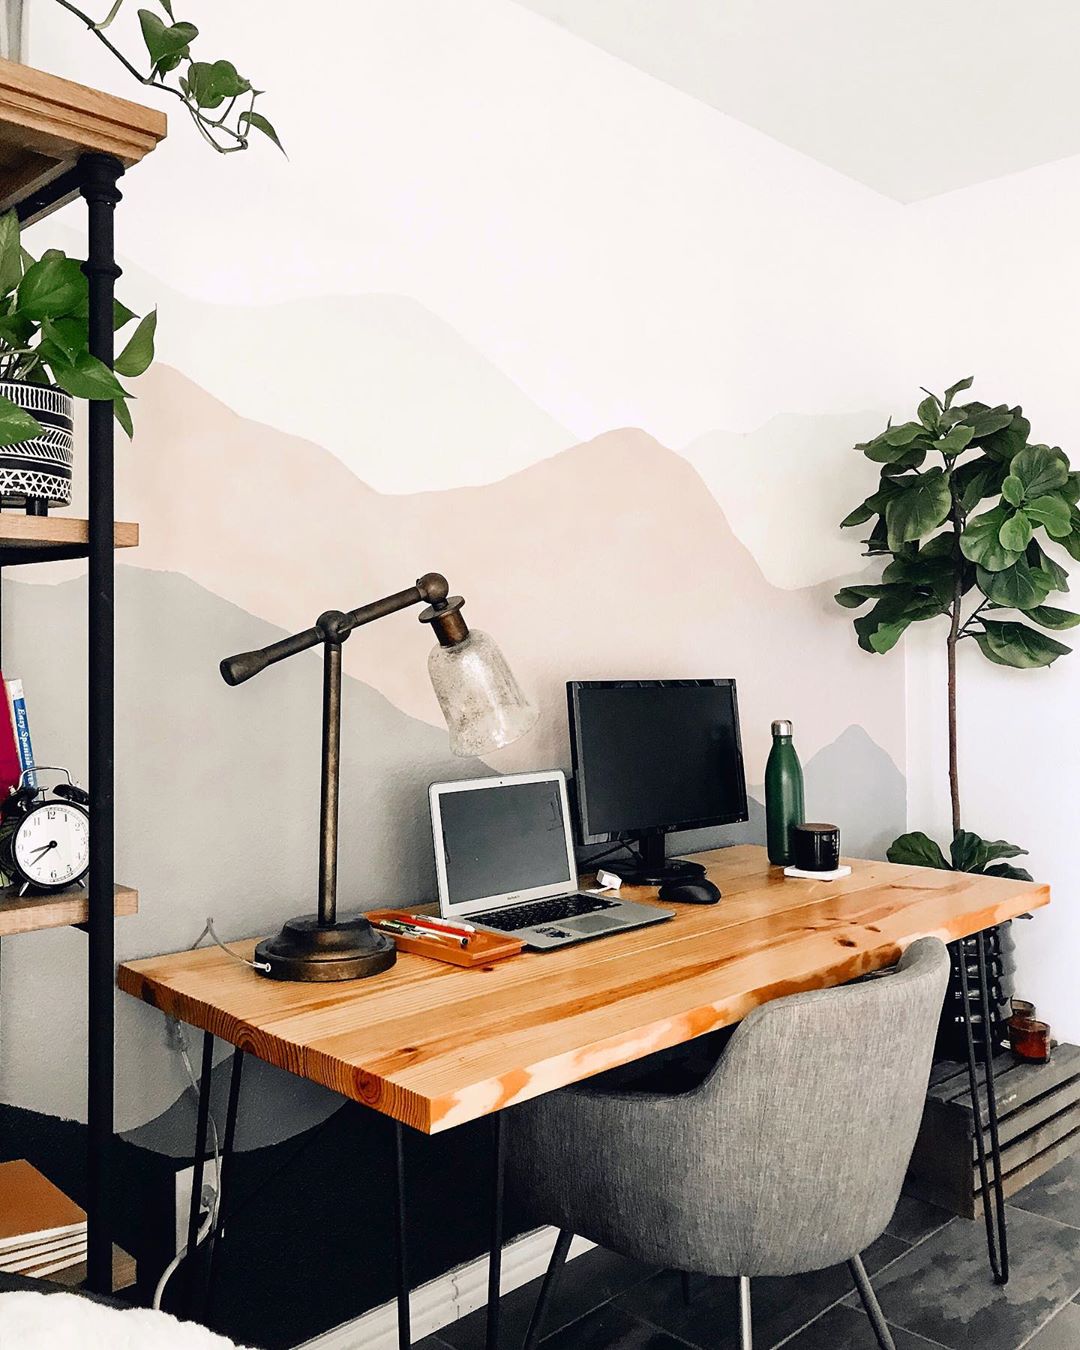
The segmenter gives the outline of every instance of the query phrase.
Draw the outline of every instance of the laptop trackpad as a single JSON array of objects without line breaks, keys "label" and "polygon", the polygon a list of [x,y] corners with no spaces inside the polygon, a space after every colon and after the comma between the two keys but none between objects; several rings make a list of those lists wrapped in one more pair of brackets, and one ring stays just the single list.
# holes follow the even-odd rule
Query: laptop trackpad
[{"label": "laptop trackpad", "polygon": [[626,926],[625,922],[600,915],[584,915],[573,919],[561,921],[561,926],[575,932],[587,935],[595,934]]}]

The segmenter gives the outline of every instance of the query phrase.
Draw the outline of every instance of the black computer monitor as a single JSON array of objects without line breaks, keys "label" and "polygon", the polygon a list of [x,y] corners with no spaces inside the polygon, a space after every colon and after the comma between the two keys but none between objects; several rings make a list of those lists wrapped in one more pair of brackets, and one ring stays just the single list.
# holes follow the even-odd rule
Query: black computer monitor
[{"label": "black computer monitor", "polygon": [[605,861],[604,866],[630,884],[656,884],[703,874],[701,865],[666,858],[664,837],[668,832],[746,821],[748,812],[735,683],[733,679],[568,681],[567,691],[576,816],[582,845],[624,840],[637,846],[631,861]]}]

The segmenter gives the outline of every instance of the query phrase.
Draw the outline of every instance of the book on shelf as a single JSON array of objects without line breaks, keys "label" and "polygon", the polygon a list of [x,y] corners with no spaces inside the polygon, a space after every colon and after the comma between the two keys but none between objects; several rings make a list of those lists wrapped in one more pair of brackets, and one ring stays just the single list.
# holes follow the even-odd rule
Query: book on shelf
[{"label": "book on shelf", "polygon": [[0,1261],[21,1260],[20,1253],[40,1258],[41,1264],[49,1264],[48,1244],[63,1240],[86,1247],[86,1215],[82,1209],[26,1160],[16,1160],[0,1164]]},{"label": "book on shelf", "polygon": [[18,739],[15,728],[13,708],[7,693],[8,682],[0,671],[0,678],[3,682],[5,695],[0,708],[0,800],[5,799],[17,786],[24,767],[21,760]]},{"label": "book on shelf", "polygon": [[37,787],[36,777],[34,773],[35,761],[22,681],[18,678],[3,681],[21,771],[27,774],[26,782],[29,787]]}]

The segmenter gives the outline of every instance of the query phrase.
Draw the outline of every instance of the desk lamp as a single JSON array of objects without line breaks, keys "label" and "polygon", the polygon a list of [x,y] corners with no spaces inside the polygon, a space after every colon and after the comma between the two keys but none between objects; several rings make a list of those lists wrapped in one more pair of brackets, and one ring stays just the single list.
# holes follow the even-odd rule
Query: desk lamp
[{"label": "desk lamp", "polygon": [[228,657],[219,664],[222,677],[230,685],[239,685],[275,663],[323,643],[322,759],[318,913],[290,918],[278,935],[258,943],[255,956],[268,978],[296,981],[334,981],[364,978],[393,966],[397,951],[391,938],[376,931],[361,912],[337,917],[338,802],[339,797],[342,645],[354,629],[419,603],[427,603],[418,620],[433,627],[438,644],[429,653],[428,669],[450,736],[451,751],[462,756],[480,755],[514,742],[533,727],[539,713],[528,703],[497,645],[483,631],[470,631],[462,615],[463,597],[449,595],[445,577],[429,572],[407,589],[345,613],[333,610],[322,613],[313,627],[257,650]]}]

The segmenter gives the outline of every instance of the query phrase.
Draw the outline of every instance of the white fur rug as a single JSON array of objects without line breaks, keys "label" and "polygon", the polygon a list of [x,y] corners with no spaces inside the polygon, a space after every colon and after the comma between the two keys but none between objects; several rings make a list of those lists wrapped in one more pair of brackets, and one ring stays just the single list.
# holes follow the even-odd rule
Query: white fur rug
[{"label": "white fur rug", "polygon": [[42,1294],[31,1292],[0,1294],[0,1347],[9,1350],[234,1350],[235,1343],[191,1322],[182,1322],[168,1314],[142,1309],[118,1310],[72,1294]]}]

